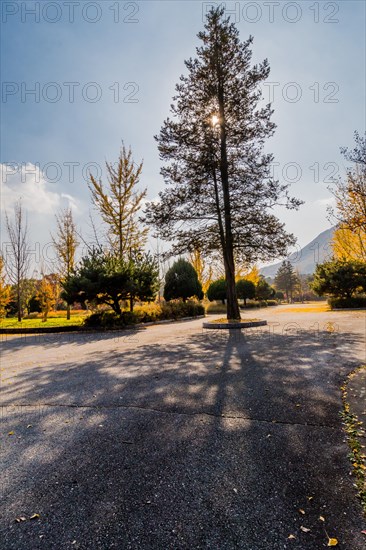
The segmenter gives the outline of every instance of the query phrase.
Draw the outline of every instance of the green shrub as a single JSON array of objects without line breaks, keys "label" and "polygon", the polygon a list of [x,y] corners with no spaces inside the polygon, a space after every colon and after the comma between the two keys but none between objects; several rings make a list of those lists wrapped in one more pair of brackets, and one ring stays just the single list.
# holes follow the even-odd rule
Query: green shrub
[{"label": "green shrub", "polygon": [[266,301],[268,307],[269,306],[276,306],[278,305],[278,301],[276,300],[270,300],[272,299]]},{"label": "green shrub", "polygon": [[84,326],[90,328],[117,328],[125,325],[123,318],[119,316],[113,311],[104,311],[102,312],[97,312],[92,314],[84,320]]},{"label": "green shrub", "polygon": [[123,311],[120,318],[122,326],[132,325],[140,322],[140,316],[135,312],[127,311]]},{"label": "green shrub", "polygon": [[209,314],[225,314],[227,313],[227,309],[226,304],[211,302],[213,303],[209,303],[206,307],[206,313]]},{"label": "green shrub", "polygon": [[180,302],[171,301],[162,305],[162,319],[177,319],[185,317],[194,317],[206,314],[205,313],[205,309],[203,305],[192,301]]},{"label": "green shrub", "polygon": [[333,297],[328,299],[328,303],[331,309],[354,308],[366,308],[366,296],[354,296],[347,298],[337,298]]},{"label": "green shrub", "polygon": [[94,313],[85,319],[84,326],[90,328],[107,328],[105,329],[121,328],[139,323],[154,322],[160,320],[179,319],[185,317],[194,317],[206,314],[202,304],[191,301],[183,302],[171,301],[161,305],[155,304],[149,304],[145,306],[137,306],[133,312],[125,311],[119,316],[112,311],[107,311]]},{"label": "green shrub", "polygon": [[186,260],[180,257],[167,272],[165,276],[164,299],[168,301],[181,298],[185,301],[189,298],[195,296],[199,299],[203,298],[202,284],[199,281],[197,273],[192,265]]},{"label": "green shrub", "polygon": [[254,301],[248,301],[246,305],[247,306],[241,305],[240,304],[240,308],[243,309],[250,309],[257,308],[261,307],[262,302]]},{"label": "green shrub", "polygon": [[236,284],[237,297],[244,300],[244,305],[246,305],[248,299],[255,298],[256,291],[256,287],[254,283],[251,281],[244,278],[237,281]]},{"label": "green shrub", "polygon": [[207,290],[207,297],[209,301],[213,301],[220,300],[224,306],[227,296],[227,285],[225,279],[222,278],[212,282],[209,286]]}]

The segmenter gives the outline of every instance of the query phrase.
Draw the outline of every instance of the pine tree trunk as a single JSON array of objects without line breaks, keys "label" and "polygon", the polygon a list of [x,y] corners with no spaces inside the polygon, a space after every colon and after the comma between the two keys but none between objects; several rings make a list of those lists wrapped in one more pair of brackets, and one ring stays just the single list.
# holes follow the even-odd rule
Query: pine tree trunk
[{"label": "pine tree trunk", "polygon": [[235,274],[234,262],[227,261],[226,257],[224,261],[225,267],[225,274],[227,289],[227,319],[241,320],[240,311],[236,293]]},{"label": "pine tree trunk", "polygon": [[231,218],[231,210],[229,186],[227,151],[225,122],[224,99],[224,95],[222,86],[220,82],[221,78],[221,70],[218,66],[218,82],[219,80],[218,92],[220,121],[220,170],[224,204],[225,249],[224,254],[225,273],[227,288],[227,319],[241,320],[240,311],[236,292],[235,275],[235,266],[233,250],[233,242]]}]

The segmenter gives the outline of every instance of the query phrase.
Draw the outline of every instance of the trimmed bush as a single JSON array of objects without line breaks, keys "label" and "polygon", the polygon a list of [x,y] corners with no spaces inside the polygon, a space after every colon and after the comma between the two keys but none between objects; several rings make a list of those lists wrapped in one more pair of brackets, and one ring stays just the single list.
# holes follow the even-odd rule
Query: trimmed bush
[{"label": "trimmed bush", "polygon": [[244,278],[237,281],[236,286],[237,295],[238,299],[243,299],[244,301],[244,305],[246,305],[248,299],[252,299],[255,298],[256,292],[256,288],[255,284],[251,281]]},{"label": "trimmed bush", "polygon": [[221,301],[224,306],[225,302],[225,301],[227,297],[227,287],[225,279],[222,278],[212,282],[209,286],[207,292],[207,297],[209,301]]},{"label": "trimmed bush", "polygon": [[347,298],[337,298],[333,297],[328,299],[328,303],[331,309],[354,308],[366,308],[366,296],[354,296]]},{"label": "trimmed bush", "polygon": [[227,309],[226,304],[218,303],[212,302],[214,303],[209,303],[206,307],[206,313],[209,314],[225,314],[227,313]]},{"label": "trimmed bush", "polygon": [[195,317],[205,314],[204,306],[198,303],[191,301],[183,302],[171,301],[161,305],[157,304],[149,304],[145,306],[137,306],[133,312],[125,311],[119,316],[112,311],[107,311],[94,313],[85,319],[84,326],[90,328],[107,328],[105,329],[121,328],[141,323],[153,322],[161,320],[173,320],[188,317]]},{"label": "trimmed bush", "polygon": [[148,303],[150,304],[145,304],[141,306],[135,306],[134,313],[138,316],[139,322],[153,322],[157,321],[162,318],[162,308],[160,304],[156,303]]},{"label": "trimmed bush", "polygon": [[123,326],[123,319],[116,314],[115,312],[111,311],[104,311],[102,312],[97,312],[92,314],[85,319],[83,325],[89,328],[110,328],[119,327]]},{"label": "trimmed bush", "polygon": [[204,305],[191,301],[183,302],[175,302],[171,301],[162,305],[162,319],[177,319],[185,317],[194,317],[206,314],[205,313]]},{"label": "trimmed bush", "polygon": [[203,298],[202,286],[198,279],[198,275],[193,266],[189,262],[182,258],[179,258],[167,272],[165,278],[164,295],[164,299],[168,301],[181,298],[184,302],[189,298],[195,296],[199,299]]},{"label": "trimmed bush", "polygon": [[248,301],[246,305],[247,306],[241,305],[240,304],[240,308],[243,309],[251,309],[258,308],[262,307],[262,304],[266,302],[252,301]]}]

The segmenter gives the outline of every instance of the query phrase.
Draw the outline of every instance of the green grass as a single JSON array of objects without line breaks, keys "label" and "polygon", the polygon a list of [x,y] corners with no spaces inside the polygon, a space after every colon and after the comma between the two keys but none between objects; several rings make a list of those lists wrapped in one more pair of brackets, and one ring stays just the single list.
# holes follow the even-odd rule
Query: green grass
[{"label": "green grass", "polygon": [[50,317],[46,322],[42,322],[42,318],[28,319],[24,319],[20,322],[17,321],[17,318],[8,318],[0,320],[0,328],[32,328],[53,327],[76,326],[81,326],[85,318],[85,315],[73,315],[70,320],[66,320],[66,314],[65,317]]}]

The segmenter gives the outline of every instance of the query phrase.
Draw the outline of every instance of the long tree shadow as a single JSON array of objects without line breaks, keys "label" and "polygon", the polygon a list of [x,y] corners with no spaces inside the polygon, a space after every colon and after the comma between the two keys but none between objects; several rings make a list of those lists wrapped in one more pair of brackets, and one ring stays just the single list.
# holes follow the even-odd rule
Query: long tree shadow
[{"label": "long tree shadow", "polygon": [[[4,438],[2,500],[5,548],[248,548],[301,548],[318,549],[326,546],[327,538],[319,515],[326,518],[327,533],[335,532],[344,548],[361,549],[361,509],[355,501],[339,417],[341,403],[339,386],[346,373],[359,363],[351,352],[361,343],[361,337],[351,333],[310,332],[293,328],[284,334],[259,331],[245,335],[239,332],[203,332],[170,344],[138,345],[131,349],[116,341],[108,352],[87,348],[81,361],[66,358],[60,363],[26,368],[7,385],[5,379],[1,392],[3,433],[15,432]],[[40,513],[40,520],[13,523],[15,517],[35,513]],[[292,532],[297,539],[287,539]]]}]

